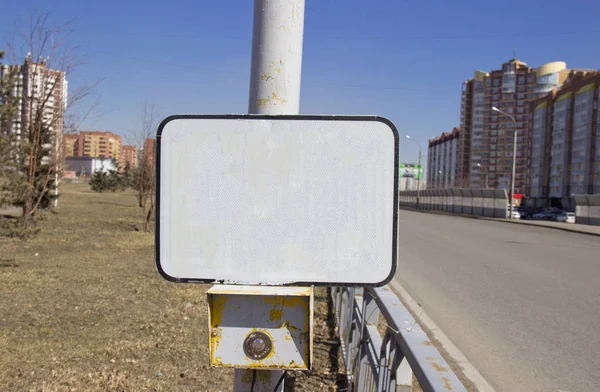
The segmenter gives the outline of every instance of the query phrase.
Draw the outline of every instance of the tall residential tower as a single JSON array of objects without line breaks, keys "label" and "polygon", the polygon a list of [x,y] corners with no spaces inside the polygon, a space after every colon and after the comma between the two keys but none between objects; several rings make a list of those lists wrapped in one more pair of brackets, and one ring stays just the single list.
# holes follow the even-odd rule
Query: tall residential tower
[{"label": "tall residential tower", "polygon": [[[0,134],[14,134],[27,139],[30,124],[39,117],[55,137],[54,142],[58,147],[61,143],[64,131],[64,113],[67,107],[67,82],[65,76],[65,72],[48,68],[45,60],[35,63],[29,54],[22,65],[3,65],[0,69],[0,83],[10,83],[10,91],[9,95],[18,105],[10,123],[4,124],[4,128],[0,130]],[[38,114],[40,107],[42,112]]]},{"label": "tall residential tower", "polygon": [[440,136],[429,139],[427,158],[427,189],[437,189],[454,188],[459,186],[458,179],[458,170],[460,162],[459,155],[460,138],[461,133],[459,128],[454,128],[452,132],[445,132]]},{"label": "tall residential tower", "polygon": [[[483,188],[487,184],[490,188],[503,189],[510,189],[510,180],[512,171],[513,133],[515,123],[517,132],[517,143],[515,185],[515,193],[523,193],[526,187],[529,105],[531,101],[546,94],[554,88],[561,85],[567,77],[569,72],[564,62],[554,62],[545,64],[537,68],[531,68],[525,63],[516,59],[512,59],[502,65],[501,69],[489,72],[475,71],[474,77],[463,83],[461,99],[461,125],[459,175],[458,185],[462,187]],[[515,118],[514,122],[507,116],[492,110],[493,106]]]},{"label": "tall residential tower", "polygon": [[600,116],[598,112],[600,101],[600,72],[587,70],[572,71],[560,89],[554,90],[530,104],[530,124],[528,189],[527,193],[537,207],[544,207],[550,205],[573,209],[572,195],[593,194],[600,193]]}]

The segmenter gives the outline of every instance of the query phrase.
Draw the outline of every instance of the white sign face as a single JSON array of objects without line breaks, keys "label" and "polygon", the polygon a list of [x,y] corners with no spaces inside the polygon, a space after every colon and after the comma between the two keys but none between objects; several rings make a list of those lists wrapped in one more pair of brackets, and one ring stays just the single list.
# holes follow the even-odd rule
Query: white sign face
[{"label": "white sign face", "polygon": [[380,117],[333,116],[181,115],[166,118],[159,127],[157,137],[157,180],[156,263],[160,273],[169,280],[211,283],[281,285],[384,285],[395,274],[397,253],[398,133],[392,122]]}]

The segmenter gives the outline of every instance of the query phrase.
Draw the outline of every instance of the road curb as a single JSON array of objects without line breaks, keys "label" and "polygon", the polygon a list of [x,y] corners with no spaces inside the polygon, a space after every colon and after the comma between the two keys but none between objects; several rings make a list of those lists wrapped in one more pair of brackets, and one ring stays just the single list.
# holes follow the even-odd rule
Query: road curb
[{"label": "road curb", "polygon": [[425,329],[427,333],[433,341],[437,341],[462,371],[464,377],[468,379],[479,392],[495,392],[495,390],[452,342],[426,313],[422,308],[410,295],[398,281],[392,280],[388,285],[396,294],[413,315],[421,327]]},{"label": "road curb", "polygon": [[569,227],[564,227],[548,226],[540,224],[518,221],[520,220],[513,220],[497,218],[493,218],[474,215],[464,214],[458,214],[450,213],[445,211],[427,210],[422,210],[413,208],[401,207],[400,210],[412,211],[415,212],[426,213],[436,215],[442,215],[460,217],[480,220],[484,220],[496,222],[501,222],[505,223],[518,224],[524,226],[531,226],[559,230],[572,233],[595,236],[600,237],[600,233],[596,233],[577,230]]}]

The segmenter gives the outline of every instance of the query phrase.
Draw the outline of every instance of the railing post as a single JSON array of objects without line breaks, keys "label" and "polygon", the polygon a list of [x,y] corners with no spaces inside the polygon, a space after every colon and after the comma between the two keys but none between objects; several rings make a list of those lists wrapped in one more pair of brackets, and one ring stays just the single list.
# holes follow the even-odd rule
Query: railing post
[{"label": "railing post", "polygon": [[379,359],[379,365],[377,379],[377,392],[385,392],[389,391],[388,386],[389,388],[389,377],[388,358],[385,356],[381,356]]},{"label": "railing post", "polygon": [[357,303],[355,289],[353,288],[349,288],[347,289],[349,297],[353,299],[348,308],[349,321],[348,326],[349,329],[346,342],[345,362],[346,362],[348,374],[352,376],[352,371],[354,368],[356,357],[356,353],[358,352],[360,343],[362,336],[354,316],[355,307]]},{"label": "railing post", "polygon": [[338,287],[336,288],[335,289],[335,300],[334,304],[335,308],[336,316],[339,317],[341,309],[341,301],[343,288]]},{"label": "railing post", "polygon": [[380,370],[378,386],[377,392],[412,392],[412,381],[413,373],[407,360],[404,356],[398,344],[396,335],[394,331],[387,330],[383,340],[380,352]]},{"label": "railing post", "polygon": [[[364,336],[366,335],[367,326],[372,325],[377,326],[379,319],[379,310],[376,302],[372,294],[370,293],[368,287],[363,290],[363,301],[360,330],[360,341],[358,355],[358,364],[355,377],[355,392],[361,392],[366,391],[369,384],[368,381],[368,373],[361,373],[361,372],[370,370],[367,355],[368,346],[369,342],[365,340]],[[370,380],[378,380],[378,374],[373,374]]]},{"label": "railing post", "polygon": [[379,360],[379,369],[377,389],[378,392],[387,392],[391,390],[391,381],[390,363],[393,367],[393,362],[394,358],[391,350],[391,337],[389,331],[386,331],[383,338],[380,349]]},{"label": "railing post", "polygon": [[346,329],[346,307],[348,302],[347,297],[347,290],[342,288],[338,294],[339,301],[337,307],[338,307],[337,312],[339,324],[339,330],[340,338],[345,345],[345,336],[344,332]]}]

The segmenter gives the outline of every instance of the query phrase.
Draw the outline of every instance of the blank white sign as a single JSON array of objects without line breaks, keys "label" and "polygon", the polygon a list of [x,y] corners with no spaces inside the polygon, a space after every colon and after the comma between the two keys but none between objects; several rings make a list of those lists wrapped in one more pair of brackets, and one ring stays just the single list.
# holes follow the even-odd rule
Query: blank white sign
[{"label": "blank white sign", "polygon": [[328,116],[255,116],[247,115],[203,116],[181,115],[167,118],[160,125],[157,137],[157,200],[156,261],[159,272],[168,280],[247,284],[384,285],[395,273],[397,249],[397,204],[398,134],[392,123],[380,117]]}]

